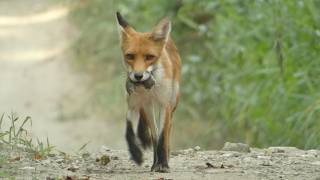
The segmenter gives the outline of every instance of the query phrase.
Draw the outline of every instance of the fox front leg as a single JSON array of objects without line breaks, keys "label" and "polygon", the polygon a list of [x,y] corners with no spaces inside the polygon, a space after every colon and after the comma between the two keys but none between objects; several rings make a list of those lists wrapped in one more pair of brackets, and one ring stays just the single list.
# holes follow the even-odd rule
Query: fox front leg
[{"label": "fox front leg", "polygon": [[158,135],[159,135],[156,152],[157,158],[157,162],[152,166],[151,171],[167,173],[170,172],[169,164],[169,148],[170,132],[172,124],[172,108],[169,106],[165,107],[161,107],[160,112],[160,127]]}]

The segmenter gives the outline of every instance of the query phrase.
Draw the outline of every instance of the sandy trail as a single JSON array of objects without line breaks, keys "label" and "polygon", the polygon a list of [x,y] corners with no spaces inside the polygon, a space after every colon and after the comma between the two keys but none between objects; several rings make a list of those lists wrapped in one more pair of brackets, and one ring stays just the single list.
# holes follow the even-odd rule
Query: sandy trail
[{"label": "sandy trail", "polygon": [[[80,154],[65,159],[63,155],[57,155],[54,157],[38,161],[33,161],[26,158],[16,162],[12,162],[3,167],[4,172],[11,174],[18,179],[21,177],[28,178],[52,179],[56,178],[69,179],[148,179],[168,180],[175,179],[187,180],[191,179],[196,180],[200,179],[249,180],[272,179],[276,180],[280,179],[297,180],[320,180],[320,150],[301,150],[291,147],[271,147],[266,149],[251,148],[251,152],[223,151],[204,151],[192,149],[181,150],[172,152],[170,161],[171,173],[162,173],[150,172],[150,168],[152,161],[152,153],[145,153],[145,163],[140,167],[129,161],[128,151],[114,150],[103,148],[97,153],[87,154],[88,153]],[[102,161],[102,157],[109,157],[110,161]]]},{"label": "sandy trail", "polygon": [[47,136],[59,149],[68,151],[76,149],[85,143],[91,141],[89,150],[105,144],[110,147],[117,148],[124,148],[124,143],[122,139],[123,133],[120,129],[119,125],[115,125],[107,121],[101,120],[101,117],[75,117],[67,121],[61,121],[64,112],[69,111],[64,109],[63,103],[68,99],[75,100],[67,103],[76,106],[86,98],[88,76],[83,74],[76,73],[71,70],[69,63],[70,58],[65,52],[77,35],[75,29],[69,22],[67,18],[69,10],[66,7],[54,5],[47,0],[5,0],[0,2],[0,65],[1,69],[0,78],[0,113],[4,113],[17,112],[20,117],[31,116],[33,120],[32,134],[44,140]]}]

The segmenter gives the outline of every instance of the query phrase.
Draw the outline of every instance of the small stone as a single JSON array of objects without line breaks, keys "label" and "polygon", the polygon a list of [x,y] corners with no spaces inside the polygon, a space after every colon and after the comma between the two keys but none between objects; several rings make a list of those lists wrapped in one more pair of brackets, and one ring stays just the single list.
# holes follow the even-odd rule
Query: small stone
[{"label": "small stone", "polygon": [[118,156],[114,156],[110,158],[113,160],[119,160],[119,157]]},{"label": "small stone", "polygon": [[90,166],[87,166],[86,170],[89,172],[90,172],[96,167],[92,164],[88,165]]},{"label": "small stone", "polygon": [[57,155],[53,153],[49,153],[48,156],[51,157],[55,157]]},{"label": "small stone", "polygon": [[79,168],[79,166],[76,166],[74,165],[66,169],[69,171],[76,172]]},{"label": "small stone", "polygon": [[195,151],[199,151],[201,149],[200,146],[195,146],[194,149]]},{"label": "small stone", "polygon": [[22,170],[35,170],[35,167],[34,167],[26,166],[28,167],[19,168]]},{"label": "small stone", "polygon": [[314,157],[318,157],[320,153],[319,154],[319,150],[308,150],[307,153],[314,156]]},{"label": "small stone", "polygon": [[102,146],[100,150],[101,150],[101,152],[107,151],[111,151],[111,149],[105,146]]},{"label": "small stone", "polygon": [[66,161],[63,159],[57,159],[56,162],[60,164],[60,163],[64,163]]},{"label": "small stone", "polygon": [[82,180],[89,180],[91,178],[88,176],[83,176],[79,179]]},{"label": "small stone", "polygon": [[41,164],[46,165],[50,164],[51,163],[50,159],[46,159],[46,160],[41,161]]},{"label": "small stone", "polygon": [[86,152],[82,154],[82,158],[86,158],[85,159],[89,157],[90,157],[90,153],[88,152]]},{"label": "small stone", "polygon": [[185,149],[184,152],[186,153],[190,153],[194,151],[192,148],[187,148],[189,149]]},{"label": "small stone", "polygon": [[221,149],[224,151],[231,151],[242,152],[249,153],[250,152],[250,148],[249,145],[241,143],[233,143],[227,142],[223,145],[225,146]]},{"label": "small stone", "polygon": [[295,147],[270,147],[267,149],[273,153],[281,153],[290,152],[296,151],[300,150]]},{"label": "small stone", "polygon": [[232,152],[228,153],[222,154],[223,157],[239,157],[241,154],[238,152]]},{"label": "small stone", "polygon": [[271,163],[269,161],[265,161],[260,165],[265,166],[271,166]]},{"label": "small stone", "polygon": [[320,161],[314,161],[316,162],[312,162],[309,164],[320,166]]},{"label": "small stone", "polygon": [[171,152],[172,157],[173,156],[177,156],[181,154],[182,153],[178,151],[175,151]]}]

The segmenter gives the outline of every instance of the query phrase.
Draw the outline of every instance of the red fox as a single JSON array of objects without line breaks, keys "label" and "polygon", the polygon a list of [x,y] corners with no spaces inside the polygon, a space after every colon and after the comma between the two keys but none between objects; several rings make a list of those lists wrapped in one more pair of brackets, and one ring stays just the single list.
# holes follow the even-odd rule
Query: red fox
[{"label": "red fox", "polygon": [[[172,124],[172,117],[178,103],[180,94],[179,89],[180,84],[181,62],[179,54],[175,45],[170,36],[171,24],[168,18],[164,18],[154,27],[153,31],[144,33],[135,31],[122,16],[118,11],[116,15],[119,26],[121,41],[121,48],[123,55],[124,63],[126,67],[128,77],[126,83],[128,111],[127,112],[126,138],[130,154],[132,159],[136,164],[141,165],[143,161],[142,147],[144,149],[153,146],[154,157],[151,171],[160,172],[169,172],[169,146],[170,132]],[[133,122],[138,122],[136,134],[133,129]],[[157,118],[159,122],[159,130],[157,124]]]}]

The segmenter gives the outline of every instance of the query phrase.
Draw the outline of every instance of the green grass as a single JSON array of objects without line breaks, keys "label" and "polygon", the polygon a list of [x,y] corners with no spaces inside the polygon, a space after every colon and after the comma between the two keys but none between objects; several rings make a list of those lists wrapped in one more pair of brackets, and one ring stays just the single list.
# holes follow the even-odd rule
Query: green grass
[{"label": "green grass", "polygon": [[[30,135],[30,133],[26,127],[29,122],[31,127],[32,121],[30,117],[27,117],[23,119],[18,118],[14,113],[11,113],[11,114],[7,116],[7,119],[3,113],[1,117],[0,118],[0,145],[4,145],[9,146],[13,149],[21,149],[27,152],[31,153],[32,157],[29,158],[37,159],[41,159],[46,158],[46,156],[50,155],[54,147],[49,142],[48,137],[46,141],[47,142],[43,142],[38,139],[35,141]],[[5,125],[8,124],[7,128]]]},{"label": "green grass", "polygon": [[139,31],[150,30],[155,23],[164,15],[168,15],[173,21],[172,35],[179,48],[183,63],[182,97],[174,123],[173,134],[175,147],[185,147],[199,145],[208,148],[220,147],[226,141],[241,141],[260,147],[281,145],[286,146],[295,146],[306,149],[319,148],[320,134],[320,90],[320,84],[318,78],[320,71],[320,2],[313,0],[308,1],[294,0],[289,1],[273,0],[259,1],[228,0],[224,1],[199,0],[168,1],[156,0],[152,1],[142,0],[107,1],[101,0],[85,1],[85,4],[73,12],[71,19],[77,26],[81,32],[81,36],[74,46],[73,51],[75,56],[74,65],[81,70],[89,71],[93,78],[92,83],[94,106],[116,113],[116,119],[124,117],[119,114],[124,113],[125,103],[121,84],[124,79],[114,14],[116,10],[120,10],[131,24]]}]

